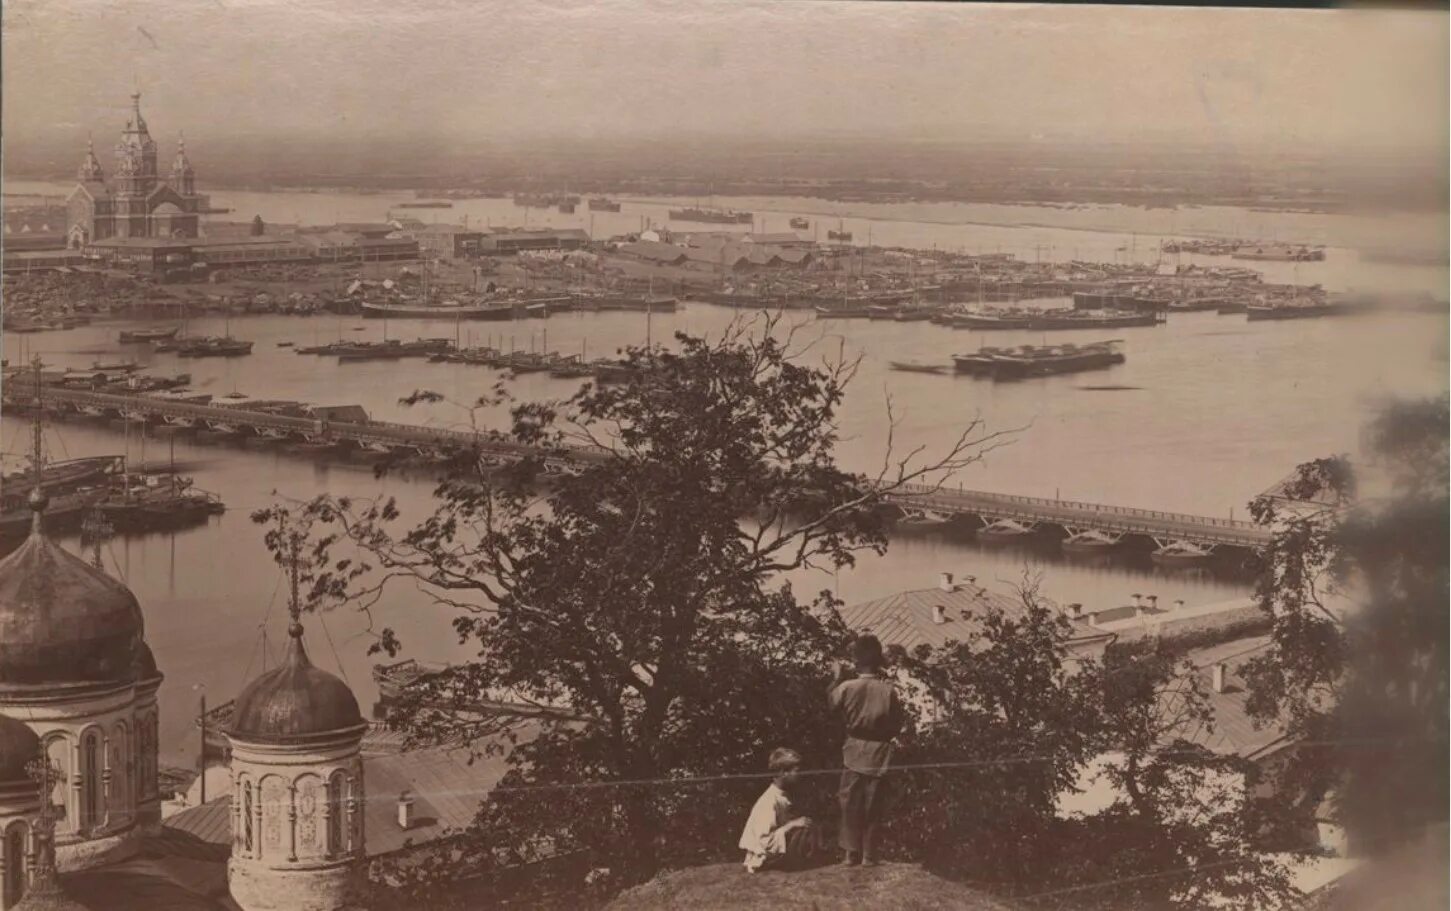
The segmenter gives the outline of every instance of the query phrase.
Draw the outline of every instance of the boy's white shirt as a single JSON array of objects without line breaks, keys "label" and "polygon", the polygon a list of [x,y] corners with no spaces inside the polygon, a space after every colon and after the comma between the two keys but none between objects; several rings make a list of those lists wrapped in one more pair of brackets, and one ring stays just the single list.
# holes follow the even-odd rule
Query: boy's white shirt
[{"label": "boy's white shirt", "polygon": [[807,821],[804,816],[784,822],[784,818],[789,815],[792,806],[789,797],[773,782],[759,797],[752,810],[739,841],[739,847],[747,852],[744,864],[748,871],[754,872],[761,868],[769,854],[780,852],[784,844],[771,837],[779,830],[783,832],[797,825],[804,825]]}]

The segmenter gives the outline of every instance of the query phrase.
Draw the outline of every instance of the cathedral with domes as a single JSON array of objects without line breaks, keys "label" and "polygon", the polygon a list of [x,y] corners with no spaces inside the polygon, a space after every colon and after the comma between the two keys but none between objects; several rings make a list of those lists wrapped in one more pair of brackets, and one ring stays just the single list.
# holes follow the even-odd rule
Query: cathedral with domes
[{"label": "cathedral with domes", "polygon": [[187,156],[184,141],[179,141],[167,178],[159,168],[157,143],[153,140],[140,110],[140,92],[132,94],[133,114],[125,126],[115,152],[115,169],[109,180],[91,145],[77,172],[77,184],[67,200],[66,245],[79,250],[91,242],[111,239],[196,238],[200,233],[200,216],[209,209],[209,198],[195,191],[195,172]]},{"label": "cathedral with domes", "polygon": [[[0,910],[145,908],[334,911],[355,907],[365,863],[364,782],[360,745],[368,727],[347,684],[310,663],[295,602],[283,663],[250,682],[237,697],[227,729],[232,792],[218,802],[230,811],[226,837],[203,841],[163,827],[158,787],[158,690],[163,679],[147,644],[141,607],[128,588],[55,543],[44,530],[46,498],[39,486],[31,492],[32,528],[24,543],[0,563]],[[209,889],[196,886],[204,870],[225,871],[224,883]]]}]

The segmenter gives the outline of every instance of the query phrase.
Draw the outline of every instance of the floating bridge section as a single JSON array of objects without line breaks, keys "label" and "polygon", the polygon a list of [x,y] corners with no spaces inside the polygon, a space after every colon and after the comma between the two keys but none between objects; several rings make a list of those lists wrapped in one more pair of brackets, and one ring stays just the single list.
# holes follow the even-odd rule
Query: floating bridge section
[{"label": "floating bridge section", "polygon": [[1138,535],[1153,539],[1162,545],[1169,542],[1189,542],[1210,547],[1223,546],[1255,549],[1270,541],[1271,531],[1251,522],[1076,501],[1033,497],[924,485],[906,485],[888,497],[893,502],[908,512],[926,512],[956,516],[976,516],[987,522],[1009,520],[1026,524],[1058,526],[1071,536],[1088,531],[1103,532],[1115,537]]},{"label": "floating bridge section", "polygon": [[[203,430],[239,437],[251,437],[335,446],[348,444],[382,453],[414,453],[428,457],[443,457],[462,448],[477,447],[484,457],[505,461],[519,458],[534,451],[497,433],[375,421],[343,421],[330,418],[251,410],[242,405],[202,404],[164,400],[141,395],[108,393],[45,386],[40,400],[47,411],[116,418],[140,422],[160,422],[179,429]],[[34,384],[9,379],[0,398],[5,405],[34,406]],[[559,459],[547,459],[550,468],[572,467],[593,455],[588,450],[579,450]]]},{"label": "floating bridge section", "polygon": [[[373,421],[351,421],[250,410],[234,405],[184,403],[140,396],[45,386],[41,399],[46,409],[140,421],[160,421],[175,427],[330,446],[349,445],[384,453],[411,453],[439,459],[456,450],[477,446],[483,459],[505,463],[535,451],[495,433]],[[975,517],[987,524],[1008,521],[1028,526],[1057,526],[1071,537],[1092,532],[1117,540],[1129,535],[1150,538],[1160,545],[1181,541],[1209,549],[1221,546],[1254,549],[1268,543],[1270,531],[1250,522],[1076,501],[1031,497],[926,485],[905,485],[890,492],[885,498],[908,514]],[[577,471],[579,463],[601,457],[598,451],[580,448],[546,459],[546,471]],[[0,397],[6,405],[28,405],[34,402],[34,385],[11,378]]]}]

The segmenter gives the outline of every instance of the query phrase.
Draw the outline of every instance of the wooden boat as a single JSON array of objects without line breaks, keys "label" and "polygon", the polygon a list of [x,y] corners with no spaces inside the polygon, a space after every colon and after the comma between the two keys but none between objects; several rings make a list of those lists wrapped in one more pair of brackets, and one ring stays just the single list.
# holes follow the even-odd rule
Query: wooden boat
[{"label": "wooden boat", "polygon": [[1106,533],[1094,530],[1090,530],[1071,535],[1061,542],[1061,549],[1066,553],[1089,554],[1097,554],[1107,552],[1118,546],[1121,541]]},{"label": "wooden boat", "polygon": [[1126,356],[1113,348],[1114,342],[1103,342],[1083,346],[1069,345],[1026,349],[1013,354],[994,355],[991,375],[995,381],[1014,380],[1100,369],[1123,363]]},{"label": "wooden boat", "polygon": [[984,311],[964,311],[953,314],[951,325],[955,328],[994,330],[1028,329],[1033,328],[1033,317],[1027,314],[1015,313],[991,313]]},{"label": "wooden boat", "polygon": [[909,362],[889,361],[889,365],[893,370],[909,372],[936,374],[946,373],[949,369],[946,365],[928,364]]},{"label": "wooden boat", "polygon": [[1165,322],[1162,313],[1156,311],[1138,312],[1119,310],[1089,311],[1074,310],[1056,313],[1046,313],[1030,317],[1027,328],[1034,331],[1096,328],[1100,329],[1154,326]]},{"label": "wooden boat", "polygon": [[1216,297],[1202,297],[1176,300],[1170,303],[1167,309],[1171,312],[1181,313],[1188,312],[1199,312],[1217,310],[1228,302],[1224,299]]},{"label": "wooden boat", "polygon": [[[53,493],[79,487],[103,483],[105,478],[124,472],[125,458],[118,455],[77,458],[45,464],[42,474],[42,483],[45,491]],[[33,473],[29,469],[5,473],[0,483],[5,501],[17,496],[22,502],[34,485]]]},{"label": "wooden boat", "polygon": [[934,307],[904,307],[897,310],[891,317],[895,322],[913,322],[934,320],[939,311]]},{"label": "wooden boat", "polygon": [[174,338],[180,330],[180,326],[173,327],[130,330],[122,330],[119,334],[118,338],[121,343],[152,342]]},{"label": "wooden boat", "polygon": [[176,352],[179,357],[195,358],[204,357],[236,357],[251,354],[254,342],[222,337],[199,337],[185,340],[177,346]]},{"label": "wooden boat", "polygon": [[1230,302],[1219,305],[1216,309],[1217,313],[1221,315],[1229,315],[1243,313],[1247,312],[1248,304],[1242,302]]},{"label": "wooden boat", "polygon": [[1001,519],[992,522],[986,526],[977,530],[976,536],[979,541],[985,543],[1002,543],[1025,540],[1036,534],[1037,530],[1036,526],[1028,525],[1013,519]]},{"label": "wooden boat", "polygon": [[1211,549],[1188,542],[1181,541],[1168,544],[1155,550],[1151,555],[1151,559],[1155,564],[1177,566],[1196,565],[1208,560],[1211,555]]},{"label": "wooden boat", "polygon": [[526,373],[544,372],[550,370],[558,356],[554,354],[540,354],[520,352],[516,352],[503,360],[502,365],[515,373],[521,374]]},{"label": "wooden boat", "polygon": [[91,369],[98,372],[105,372],[110,373],[115,372],[126,373],[130,373],[140,369],[140,363],[133,361],[112,361],[106,362],[98,361],[93,363]]},{"label": "wooden boat", "polygon": [[495,298],[476,303],[466,304],[447,302],[439,304],[390,304],[364,301],[361,305],[362,316],[369,318],[420,318],[466,320],[507,320],[524,314],[526,307],[540,304],[557,306],[562,309],[570,303],[571,299],[567,294],[543,297],[510,299]]},{"label": "wooden boat", "polygon": [[921,512],[904,515],[896,521],[896,525],[902,530],[927,530],[941,528],[947,526],[952,520],[951,516],[934,513]]},{"label": "wooden boat", "polygon": [[1012,353],[1015,349],[1005,349],[993,347],[985,347],[974,353],[953,356],[954,367],[956,372],[976,376],[984,376],[991,375],[997,355]]},{"label": "wooden boat", "polygon": [[391,340],[374,343],[363,343],[339,348],[331,353],[335,354],[341,362],[356,362],[368,360],[381,360],[400,359],[406,355],[400,340]]},{"label": "wooden boat", "polygon": [[831,306],[816,305],[814,309],[818,319],[871,318],[872,306],[853,306],[849,305]]},{"label": "wooden boat", "polygon": [[[105,488],[88,488],[69,493],[50,497],[44,520],[47,529],[54,530],[75,528],[105,494]],[[0,539],[13,539],[23,537],[31,528],[34,513],[26,503],[11,509],[0,509]]]},{"label": "wooden boat", "polygon": [[1328,303],[1313,303],[1309,304],[1280,304],[1247,306],[1246,312],[1248,321],[1301,319],[1337,315],[1347,312],[1341,305]]},{"label": "wooden boat", "polygon": [[1072,294],[1073,310],[1102,310],[1144,312],[1149,311],[1164,311],[1172,308],[1174,302],[1169,298],[1131,292],[1121,293],[1111,290],[1101,291],[1079,291]]}]

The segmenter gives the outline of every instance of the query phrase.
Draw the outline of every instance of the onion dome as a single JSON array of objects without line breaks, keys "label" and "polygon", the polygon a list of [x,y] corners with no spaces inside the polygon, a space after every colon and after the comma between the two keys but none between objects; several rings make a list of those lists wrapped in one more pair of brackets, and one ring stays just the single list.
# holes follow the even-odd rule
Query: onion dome
[{"label": "onion dome", "polygon": [[302,644],[302,625],[294,618],[289,630],[290,639],[282,665],[252,681],[235,700],[232,719],[227,730],[228,735],[246,741],[269,743],[293,743],[360,731],[366,725],[354,694],[342,680],[316,667],[310,661]]},{"label": "onion dome", "polygon": [[28,769],[29,764],[41,757],[41,745],[38,737],[26,724],[7,715],[0,715],[0,788],[10,785],[27,783],[34,784]]},{"label": "onion dome", "polygon": [[162,676],[150,646],[143,639],[138,645],[133,664],[134,678],[137,682],[154,680]]},{"label": "onion dome", "polygon": [[144,630],[142,615],[134,595],[120,583],[54,543],[41,532],[46,498],[39,488],[31,491],[32,531],[25,543],[0,563],[0,687],[129,682],[134,680],[136,655]]},{"label": "onion dome", "polygon": [[83,182],[104,181],[104,175],[100,163],[95,154],[93,143],[88,140],[88,148],[86,156],[78,171],[78,179]]}]

